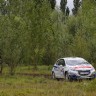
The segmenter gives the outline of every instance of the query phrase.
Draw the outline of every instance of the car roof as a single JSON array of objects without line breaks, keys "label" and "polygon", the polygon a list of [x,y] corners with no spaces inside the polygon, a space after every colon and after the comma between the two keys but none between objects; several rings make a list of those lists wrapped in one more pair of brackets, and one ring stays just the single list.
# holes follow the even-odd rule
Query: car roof
[{"label": "car roof", "polygon": [[80,57],[64,57],[66,58],[61,58],[59,59],[64,59],[65,61],[68,60],[86,60]]}]

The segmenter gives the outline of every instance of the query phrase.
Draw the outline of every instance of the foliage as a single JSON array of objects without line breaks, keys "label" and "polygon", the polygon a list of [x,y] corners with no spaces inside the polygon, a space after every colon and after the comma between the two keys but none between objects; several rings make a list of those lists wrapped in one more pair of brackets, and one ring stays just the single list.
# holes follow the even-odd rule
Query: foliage
[{"label": "foliage", "polygon": [[51,8],[54,9],[55,9],[56,1],[57,0],[49,0],[50,4],[51,4]]},{"label": "foliage", "polygon": [[[14,0],[8,0],[5,2],[1,0],[0,3],[0,58],[2,62],[0,62],[1,68],[2,71],[2,65],[6,63],[9,66],[10,70],[10,74],[14,74],[15,68],[19,65],[21,64],[26,65],[30,65],[34,66],[35,69],[37,69],[38,65],[50,65],[54,63],[58,58],[69,56],[78,56],[83,57],[89,61],[93,63],[96,63],[96,31],[96,7],[95,9],[96,3],[93,2],[95,1],[90,0],[84,1],[82,5],[82,8],[78,9],[80,1],[74,0],[74,4],[76,12],[76,16],[67,14],[67,17],[65,13],[67,11],[66,8],[67,1],[66,0],[62,0],[61,3],[61,10],[63,11],[52,10],[55,6],[55,2],[54,0],[54,4],[51,2],[53,5],[51,6],[49,1],[47,0],[16,0],[14,3]],[[6,12],[4,11],[6,8]],[[4,14],[1,12],[5,12]]]},{"label": "foliage", "polygon": [[74,3],[74,8],[72,9],[73,15],[77,15],[78,13],[79,7],[80,9],[81,3],[83,1],[79,0],[75,0],[73,1]]},{"label": "foliage", "polygon": [[60,4],[61,6],[60,7],[63,13],[65,14],[66,7],[67,1],[68,0],[61,0]]}]

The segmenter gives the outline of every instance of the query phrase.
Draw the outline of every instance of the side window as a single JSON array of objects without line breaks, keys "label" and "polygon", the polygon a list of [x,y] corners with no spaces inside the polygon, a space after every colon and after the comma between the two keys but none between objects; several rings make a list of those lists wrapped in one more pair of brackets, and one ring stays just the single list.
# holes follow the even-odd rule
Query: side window
[{"label": "side window", "polygon": [[56,61],[57,66],[59,62],[59,61],[60,60]]},{"label": "side window", "polygon": [[65,62],[64,59],[60,59],[58,63],[58,65],[62,65],[65,66]]},{"label": "side window", "polygon": [[61,63],[59,59],[57,64],[60,65],[61,65]]}]

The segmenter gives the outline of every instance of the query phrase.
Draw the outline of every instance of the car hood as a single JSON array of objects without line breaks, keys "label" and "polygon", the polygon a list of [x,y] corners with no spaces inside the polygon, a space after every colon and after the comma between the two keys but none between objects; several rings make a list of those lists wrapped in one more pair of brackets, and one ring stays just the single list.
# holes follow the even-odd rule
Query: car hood
[{"label": "car hood", "polygon": [[68,69],[79,70],[90,70],[94,67],[90,64],[81,64],[79,65],[72,65],[74,66],[67,65]]}]

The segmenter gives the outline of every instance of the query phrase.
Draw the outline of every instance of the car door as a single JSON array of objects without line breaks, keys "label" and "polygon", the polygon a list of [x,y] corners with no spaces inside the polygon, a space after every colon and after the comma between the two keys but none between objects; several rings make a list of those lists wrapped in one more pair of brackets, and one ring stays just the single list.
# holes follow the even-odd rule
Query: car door
[{"label": "car door", "polygon": [[59,60],[57,60],[54,66],[54,69],[53,69],[56,77],[59,77],[60,74],[59,69]]},{"label": "car door", "polygon": [[60,59],[60,65],[59,63],[60,67],[60,73],[62,78],[64,78],[64,73],[65,63],[64,59]]},{"label": "car door", "polygon": [[63,78],[64,77],[63,73],[64,75],[64,69],[63,71],[64,67],[65,63],[64,64],[64,59],[59,59],[56,63],[55,73],[57,77]]}]

